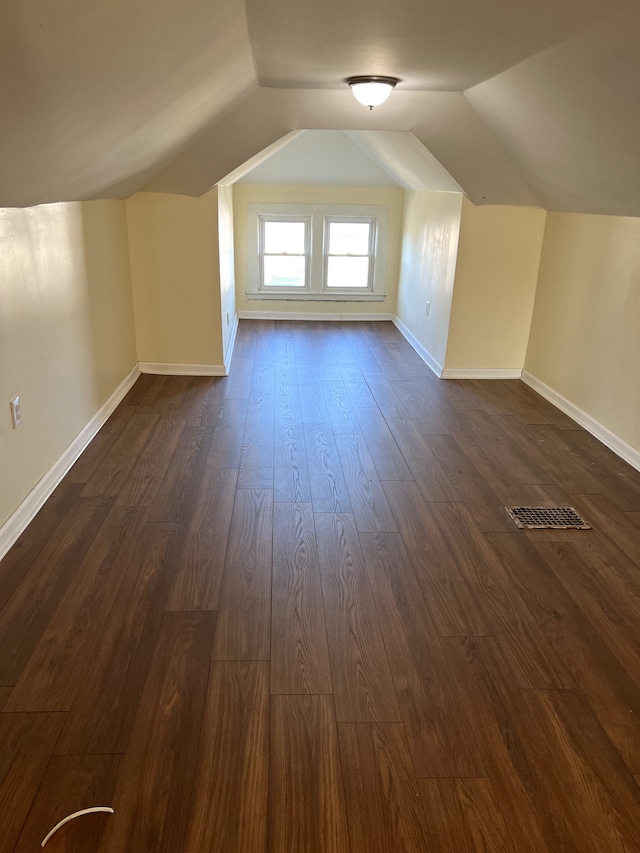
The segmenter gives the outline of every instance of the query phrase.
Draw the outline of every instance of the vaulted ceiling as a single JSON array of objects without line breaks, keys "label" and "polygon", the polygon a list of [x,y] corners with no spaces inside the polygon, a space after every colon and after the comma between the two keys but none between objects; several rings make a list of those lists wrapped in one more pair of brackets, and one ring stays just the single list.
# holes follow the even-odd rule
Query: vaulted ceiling
[{"label": "vaulted ceiling", "polygon": [[[640,216],[640,4],[635,0],[396,0],[323,0],[56,0],[4,0],[0,14],[0,206],[21,206],[50,201],[127,196],[140,189],[199,195],[294,130],[343,130],[379,164],[417,156],[416,146],[424,146],[475,204],[539,204],[549,209]],[[344,82],[347,76],[365,73],[394,75],[402,80],[388,102],[371,112],[355,102]],[[396,136],[364,135],[364,131],[394,131]]]}]

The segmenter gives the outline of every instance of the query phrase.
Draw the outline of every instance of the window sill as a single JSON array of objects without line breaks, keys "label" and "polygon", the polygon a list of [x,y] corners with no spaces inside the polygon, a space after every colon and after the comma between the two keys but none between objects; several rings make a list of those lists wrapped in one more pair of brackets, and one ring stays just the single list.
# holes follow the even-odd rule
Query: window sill
[{"label": "window sill", "polygon": [[297,294],[289,292],[281,292],[267,293],[263,292],[247,291],[245,294],[248,300],[284,301],[305,302],[383,302],[386,298],[386,294],[366,293],[310,293],[306,292]]}]

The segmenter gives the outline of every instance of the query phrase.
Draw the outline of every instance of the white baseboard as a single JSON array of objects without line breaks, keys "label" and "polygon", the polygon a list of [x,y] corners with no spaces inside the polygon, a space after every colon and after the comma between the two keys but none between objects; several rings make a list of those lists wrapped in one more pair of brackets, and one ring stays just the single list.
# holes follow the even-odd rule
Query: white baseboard
[{"label": "white baseboard", "polygon": [[509,369],[459,368],[444,368],[441,378],[446,379],[520,379],[523,371],[519,368]]},{"label": "white baseboard", "polygon": [[239,311],[237,316],[241,319],[251,319],[262,320],[266,319],[275,320],[332,321],[392,321],[393,315],[389,314],[375,313],[377,314],[342,313],[284,312],[264,311]]},{"label": "white baseboard", "polygon": [[640,450],[629,444],[593,417],[536,377],[524,370],[522,370],[522,381],[578,423],[634,468],[640,471]]},{"label": "white baseboard", "polygon": [[141,362],[139,364],[141,374],[142,373],[161,375],[192,376],[226,376],[227,372],[224,365],[196,364],[174,363],[163,363]]},{"label": "white baseboard", "polygon": [[234,316],[233,324],[227,346],[226,351],[223,356],[224,367],[226,375],[228,375],[235,345],[239,323],[239,318],[236,312]]},{"label": "white baseboard", "polygon": [[407,341],[439,379],[443,373],[443,368],[424,347],[420,343],[410,331],[406,325],[394,314],[392,320],[395,325]]},{"label": "white baseboard", "polygon": [[135,383],[141,372],[137,363],[125,378],[64,451],[13,513],[0,528],[0,560],[7,553],[38,512],[66,474]]}]

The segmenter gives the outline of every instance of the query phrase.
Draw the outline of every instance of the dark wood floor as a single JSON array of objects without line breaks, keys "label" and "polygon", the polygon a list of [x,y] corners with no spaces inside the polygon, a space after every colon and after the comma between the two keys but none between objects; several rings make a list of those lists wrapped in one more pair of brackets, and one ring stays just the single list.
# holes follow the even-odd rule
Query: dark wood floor
[{"label": "dark wood floor", "polygon": [[[116,815],[83,817],[54,836],[47,851],[206,853],[465,853],[469,851],[609,853],[640,850],[640,475],[519,381],[438,381],[389,323],[305,324],[242,321],[230,377],[223,379],[142,376],[0,567],[0,850],[32,852],[59,818],[84,806],[113,805]],[[504,504],[573,504],[594,525],[591,531],[518,531],[503,510]]]}]

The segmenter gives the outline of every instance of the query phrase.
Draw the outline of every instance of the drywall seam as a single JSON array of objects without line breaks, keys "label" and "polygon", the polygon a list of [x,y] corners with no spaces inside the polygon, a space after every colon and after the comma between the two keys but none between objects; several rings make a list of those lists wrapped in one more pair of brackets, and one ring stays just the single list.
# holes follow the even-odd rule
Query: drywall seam
[{"label": "drywall seam", "polygon": [[137,362],[130,372],[63,452],[12,514],[0,528],[0,561],[23,532],[88,445],[124,398],[139,376],[141,371]]},{"label": "drywall seam", "polygon": [[523,369],[521,380],[582,426],[615,453],[640,472],[640,451],[629,444],[597,420],[539,379]]},{"label": "drywall seam", "polygon": [[139,362],[140,373],[159,375],[192,376],[209,376],[213,377],[226,376],[227,371],[224,365],[204,364],[175,363]]},{"label": "drywall seam", "polygon": [[522,374],[522,368],[516,368],[510,369],[506,368],[444,368],[441,378],[446,379],[520,379]]},{"label": "drywall seam", "polygon": [[443,368],[436,360],[423,346],[411,332],[405,324],[394,314],[392,320],[394,324],[398,329],[406,340],[434,373],[438,378],[442,378],[443,374]]},{"label": "drywall seam", "polygon": [[252,311],[242,310],[237,313],[240,319],[260,319],[281,320],[338,321],[389,321],[393,320],[393,315],[380,313],[379,314],[335,313],[289,312],[259,311]]}]

